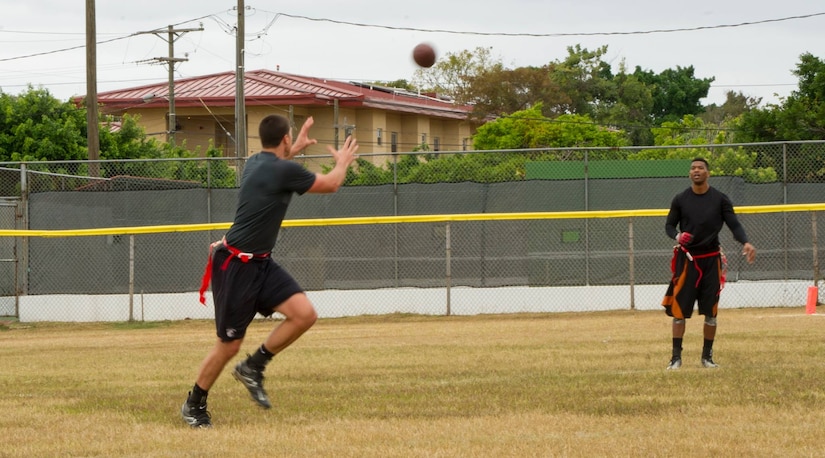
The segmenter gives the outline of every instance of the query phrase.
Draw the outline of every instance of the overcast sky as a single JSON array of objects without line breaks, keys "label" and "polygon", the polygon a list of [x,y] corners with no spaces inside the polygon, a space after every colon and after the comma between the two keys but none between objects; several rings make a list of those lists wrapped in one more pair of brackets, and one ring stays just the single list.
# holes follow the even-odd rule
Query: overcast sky
[{"label": "overcast sky", "polygon": [[[772,102],[796,89],[797,80],[791,73],[805,51],[825,60],[825,4],[811,0],[694,0],[690,2],[663,2],[659,0],[511,0],[503,2],[453,0],[400,2],[356,0],[245,1],[246,70],[269,69],[346,81],[412,80],[415,69],[410,50],[421,41],[434,43],[440,55],[485,46],[507,67],[538,66],[566,57],[566,48],[578,44],[590,49],[608,45],[606,59],[617,72],[622,61],[631,72],[636,66],[658,73],[667,68],[694,66],[697,78],[716,77],[705,103],[722,103],[727,90],[734,90]],[[160,36],[138,32],[203,26],[204,30],[181,34],[175,42],[175,57],[189,59],[176,65],[176,79],[235,70],[235,39],[232,29],[237,23],[236,0],[142,0],[120,1],[98,1],[96,7],[98,92],[167,81],[168,67],[153,60],[169,56],[165,32]],[[0,0],[0,90],[14,95],[26,90],[26,84],[44,87],[61,100],[86,93],[85,2],[78,0]],[[730,27],[722,26],[808,15],[812,17]],[[701,30],[658,33],[631,33],[694,28]],[[540,36],[506,36],[529,33]],[[427,30],[466,32],[448,33]]]}]

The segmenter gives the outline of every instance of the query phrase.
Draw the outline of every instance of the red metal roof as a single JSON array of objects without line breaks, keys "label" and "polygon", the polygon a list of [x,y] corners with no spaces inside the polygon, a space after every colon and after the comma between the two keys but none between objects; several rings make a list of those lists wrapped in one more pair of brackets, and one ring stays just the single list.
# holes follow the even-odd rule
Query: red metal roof
[{"label": "red metal roof", "polygon": [[[455,104],[449,101],[412,93],[397,89],[303,76],[267,70],[247,71],[244,76],[244,97],[247,106],[266,105],[306,105],[325,106],[337,99],[340,107],[361,107],[455,119],[465,119],[473,107]],[[205,106],[214,107],[235,105],[235,76],[234,71],[175,80],[175,105],[180,107]],[[168,82],[98,93],[98,103],[112,109],[124,109],[140,107],[161,106],[168,104]],[[83,96],[75,98],[75,103],[82,103]]]}]

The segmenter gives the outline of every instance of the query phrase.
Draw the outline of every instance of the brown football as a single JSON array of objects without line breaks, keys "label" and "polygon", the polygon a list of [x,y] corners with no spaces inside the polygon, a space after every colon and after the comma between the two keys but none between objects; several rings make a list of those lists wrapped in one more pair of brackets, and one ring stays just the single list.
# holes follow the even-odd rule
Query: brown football
[{"label": "brown football", "polygon": [[426,68],[428,68],[435,64],[436,58],[436,54],[434,48],[430,45],[425,43],[421,43],[416,46],[413,51],[413,58],[417,65]]}]

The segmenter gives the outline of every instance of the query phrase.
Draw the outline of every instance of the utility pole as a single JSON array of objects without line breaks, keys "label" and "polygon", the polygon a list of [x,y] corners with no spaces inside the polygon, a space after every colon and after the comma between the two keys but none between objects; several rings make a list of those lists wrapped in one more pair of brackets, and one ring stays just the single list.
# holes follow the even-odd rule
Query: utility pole
[{"label": "utility pole", "polygon": [[241,171],[240,160],[241,157],[245,158],[247,154],[246,108],[245,110],[244,79],[245,25],[244,21],[245,5],[244,0],[238,0],[237,11],[236,60],[236,100],[235,115],[236,145],[235,149],[237,170]]},{"label": "utility pole", "polygon": [[168,57],[157,57],[151,60],[159,62],[164,62],[168,64],[168,93],[169,109],[167,139],[168,143],[174,147],[175,145],[176,120],[175,97],[174,71],[176,63],[188,61],[188,58],[176,58],[174,51],[174,43],[185,33],[205,30],[201,27],[195,28],[175,29],[173,25],[169,25],[166,31],[167,37],[163,37],[161,29],[143,32],[138,32],[138,34],[153,34],[168,42]]},{"label": "utility pole", "polygon": [[86,0],[86,90],[87,126],[87,146],[89,165],[89,175],[95,177],[99,176],[99,155],[99,136],[98,113],[96,74],[96,23],[95,0]]}]

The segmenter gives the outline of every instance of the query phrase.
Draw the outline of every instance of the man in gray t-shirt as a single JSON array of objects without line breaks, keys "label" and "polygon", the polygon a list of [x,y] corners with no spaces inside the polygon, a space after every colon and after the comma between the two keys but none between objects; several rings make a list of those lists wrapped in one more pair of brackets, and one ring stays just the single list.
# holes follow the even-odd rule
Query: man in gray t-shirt
[{"label": "man in gray t-shirt", "polygon": [[309,117],[293,143],[289,121],[281,115],[271,115],[263,118],[259,130],[263,150],[249,158],[245,166],[238,197],[238,205],[233,223],[223,240],[214,244],[201,292],[201,302],[205,301],[204,292],[211,279],[215,311],[217,342],[201,364],[194,386],[181,410],[182,419],[193,428],[211,428],[211,418],[207,410],[207,393],[226,365],[239,351],[248,326],[258,313],[268,317],[277,310],[285,318],[268,336],[260,347],[234,368],[232,375],[247,388],[253,400],[263,408],[270,408],[271,404],[263,387],[263,372],[270,360],[296,340],[315,323],[317,316],[315,309],[299,285],[270,255],[293,194],[336,192],[345,180],[347,169],[355,159],[358,146],[354,138],[348,137],[340,150],[328,147],[335,160],[335,167],[325,174],[311,172],[289,159],[317,141],[309,138],[308,132],[314,121]]}]

